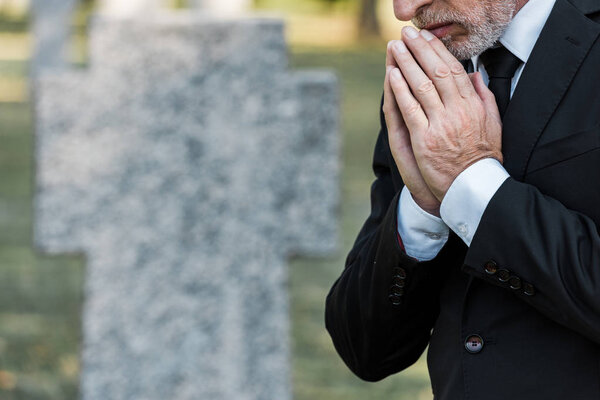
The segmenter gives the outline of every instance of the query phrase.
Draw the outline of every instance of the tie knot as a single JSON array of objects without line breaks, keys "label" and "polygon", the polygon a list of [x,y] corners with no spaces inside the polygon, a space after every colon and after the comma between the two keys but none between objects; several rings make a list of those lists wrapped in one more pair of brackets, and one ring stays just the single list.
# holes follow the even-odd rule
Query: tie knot
[{"label": "tie knot", "polygon": [[521,60],[503,46],[489,49],[483,52],[480,57],[488,75],[491,78],[512,78],[515,72],[521,63]]}]

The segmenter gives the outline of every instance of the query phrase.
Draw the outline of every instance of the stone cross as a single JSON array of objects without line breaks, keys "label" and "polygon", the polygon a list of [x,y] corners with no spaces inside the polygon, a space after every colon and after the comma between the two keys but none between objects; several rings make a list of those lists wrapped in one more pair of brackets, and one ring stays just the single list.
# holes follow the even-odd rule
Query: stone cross
[{"label": "stone cross", "polygon": [[106,17],[95,21],[91,34],[90,69],[43,77],[35,82],[36,144],[35,243],[48,253],[84,253],[87,260],[86,296],[84,304],[81,392],[83,400],[195,399],[222,400],[290,399],[289,327],[286,260],[293,255],[325,255],[336,248],[339,160],[337,82],[330,72],[288,72],[282,22],[268,19],[214,20],[194,13],[128,21]]},{"label": "stone cross", "polygon": [[71,20],[77,0],[33,0],[31,4],[33,20],[32,30],[33,40],[32,71],[34,74],[48,69],[57,70],[65,68],[68,64],[68,45],[70,37],[70,32]]},{"label": "stone cross", "polygon": [[164,1],[162,0],[99,0],[99,8],[101,13],[115,17],[124,17],[128,18],[133,17],[142,17],[150,13],[151,14],[162,8]]},{"label": "stone cross", "polygon": [[[159,10],[165,8],[165,0],[100,0],[100,11],[104,14],[119,17],[140,17],[146,15],[155,13]],[[188,7],[197,11],[210,14],[216,16],[229,16],[243,14],[250,10],[251,6],[251,0],[187,0]]]},{"label": "stone cross", "polygon": [[251,5],[251,0],[189,0],[189,5],[193,8],[204,11],[211,12],[217,15],[229,15],[242,14],[250,9]]}]

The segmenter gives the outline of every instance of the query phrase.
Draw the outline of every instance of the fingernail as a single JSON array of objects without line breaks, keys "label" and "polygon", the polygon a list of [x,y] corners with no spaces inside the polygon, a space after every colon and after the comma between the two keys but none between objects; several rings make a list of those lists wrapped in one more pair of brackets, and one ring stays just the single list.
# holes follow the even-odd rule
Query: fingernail
[{"label": "fingernail", "polygon": [[395,48],[396,48],[398,52],[402,53],[406,53],[408,51],[406,46],[402,40],[398,40],[395,44]]},{"label": "fingernail", "polygon": [[391,78],[394,79],[398,80],[401,79],[401,74],[399,69],[398,68],[394,68],[391,73]]},{"label": "fingernail", "polygon": [[386,74],[387,73],[389,74],[394,67],[392,66],[387,66],[386,70]]},{"label": "fingernail", "polygon": [[424,29],[423,28],[420,32],[421,36],[427,40],[428,41],[430,41],[434,39],[435,37],[432,33]]},{"label": "fingernail", "polygon": [[414,39],[418,37],[418,32],[412,27],[408,26],[403,29],[403,33],[408,37],[412,39]]}]

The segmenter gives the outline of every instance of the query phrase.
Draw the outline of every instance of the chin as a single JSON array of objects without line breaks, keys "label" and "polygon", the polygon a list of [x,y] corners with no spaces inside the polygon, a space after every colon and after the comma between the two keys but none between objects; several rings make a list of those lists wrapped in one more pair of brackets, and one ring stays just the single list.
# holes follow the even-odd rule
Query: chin
[{"label": "chin", "polygon": [[460,42],[462,41],[458,41],[449,35],[439,38],[447,48],[451,54],[459,60],[464,60],[470,58],[467,50],[464,45],[465,44]]},{"label": "chin", "polygon": [[444,44],[452,55],[461,61],[470,59],[481,52],[480,46],[467,39],[469,37],[457,38],[448,35],[439,39],[444,43]]}]

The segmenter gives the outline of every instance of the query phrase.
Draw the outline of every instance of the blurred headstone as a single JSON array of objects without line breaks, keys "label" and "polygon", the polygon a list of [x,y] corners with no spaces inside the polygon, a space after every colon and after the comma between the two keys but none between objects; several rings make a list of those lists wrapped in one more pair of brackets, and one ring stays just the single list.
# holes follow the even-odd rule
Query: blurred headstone
[{"label": "blurred headstone", "polygon": [[219,15],[231,15],[242,14],[250,10],[252,2],[251,0],[188,0],[191,7],[200,10],[205,11]]},{"label": "blurred headstone", "polygon": [[329,72],[288,72],[282,22],[268,19],[216,20],[194,13],[175,15],[161,14],[149,20],[98,19],[92,28],[90,70],[43,77],[35,85],[37,121],[36,158],[35,240],[38,247],[49,253],[84,252],[87,262],[81,392],[83,400],[128,399],[285,400],[291,398],[286,260],[292,255],[325,255],[336,248],[338,188],[338,103],[336,78]]},{"label": "blurred headstone", "polygon": [[68,64],[68,46],[70,38],[70,33],[71,21],[77,0],[31,0],[33,23],[32,27],[33,43],[32,70],[34,74],[46,70],[59,70],[65,68]]},{"label": "blurred headstone", "polygon": [[163,2],[162,0],[99,0],[99,9],[104,14],[117,17],[142,17],[150,13],[156,12],[161,6]]}]

